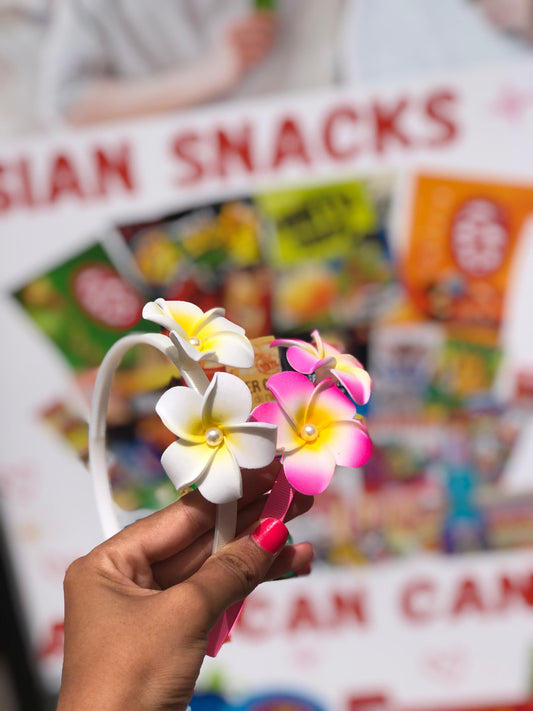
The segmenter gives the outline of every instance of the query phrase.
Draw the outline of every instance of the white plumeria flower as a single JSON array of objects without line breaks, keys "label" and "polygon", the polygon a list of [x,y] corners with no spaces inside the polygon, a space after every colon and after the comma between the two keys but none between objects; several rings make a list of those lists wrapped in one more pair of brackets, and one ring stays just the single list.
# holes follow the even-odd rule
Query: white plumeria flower
[{"label": "white plumeria flower", "polygon": [[237,377],[227,373],[217,372],[203,396],[190,388],[182,386],[173,387],[164,393],[156,405],[156,410],[163,422],[179,439],[171,444],[163,453],[161,460],[164,469],[178,491],[194,483],[207,500],[216,504],[222,504],[237,500],[242,496],[242,480],[240,468],[260,468],[270,463],[275,456],[277,429],[275,425],[257,422],[248,422],[252,407],[252,397],[248,386]]},{"label": "white plumeria flower", "polygon": [[254,360],[254,353],[252,345],[246,336],[243,328],[225,318],[224,308],[213,308],[204,313],[198,306],[189,302],[181,301],[166,301],[161,298],[145,304],[142,315],[145,319],[150,320],[175,333],[183,350],[194,361],[205,360],[240,368],[252,367]]}]

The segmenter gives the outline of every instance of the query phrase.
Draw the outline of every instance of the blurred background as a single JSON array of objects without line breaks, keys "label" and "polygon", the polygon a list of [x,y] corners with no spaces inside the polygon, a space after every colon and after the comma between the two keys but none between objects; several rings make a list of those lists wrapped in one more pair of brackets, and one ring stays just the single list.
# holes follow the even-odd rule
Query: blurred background
[{"label": "blurred background", "polygon": [[[396,711],[533,709],[533,325],[533,0],[28,0],[0,0],[0,313],[2,318],[0,492],[0,707],[4,711],[54,709],[60,681],[63,643],[62,581],[67,565],[102,540],[87,464],[87,416],[96,370],[107,349],[126,332],[156,330],[141,318],[142,304],[157,297],[192,301],[205,310],[218,305],[255,340],[258,356],[252,373],[242,373],[258,402],[269,395],[257,386],[275,366],[266,336],[309,338],[312,329],[360,359],[374,379],[371,402],[361,410],[374,443],[374,455],[361,470],[340,470],[307,516],[290,525],[294,540],[312,540],[317,555],[311,577],[264,585],[250,597],[230,644],[204,665],[192,707],[194,711]],[[154,413],[154,403],[177,374],[158,354],[138,348],[117,373],[108,415],[108,450],[115,501],[124,524],[177,498],[158,461],[169,435]]]}]

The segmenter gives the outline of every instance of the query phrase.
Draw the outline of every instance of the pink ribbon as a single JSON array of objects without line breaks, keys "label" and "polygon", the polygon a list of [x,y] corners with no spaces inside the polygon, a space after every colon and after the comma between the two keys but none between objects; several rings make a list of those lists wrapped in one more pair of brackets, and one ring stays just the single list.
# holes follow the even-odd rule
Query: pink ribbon
[{"label": "pink ribbon", "polygon": [[[294,490],[287,480],[282,468],[273,486],[261,515],[261,519],[271,518],[284,519],[292,501],[294,493]],[[231,606],[225,611],[216,624],[211,630],[209,634],[207,652],[208,656],[215,657],[225,641],[229,638],[241,612],[243,607],[244,601],[239,601]]]}]

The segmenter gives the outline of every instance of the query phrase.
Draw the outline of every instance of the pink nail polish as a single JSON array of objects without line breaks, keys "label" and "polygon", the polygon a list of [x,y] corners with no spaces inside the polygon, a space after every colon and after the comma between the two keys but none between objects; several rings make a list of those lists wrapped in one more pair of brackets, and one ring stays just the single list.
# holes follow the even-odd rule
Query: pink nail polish
[{"label": "pink nail polish", "polygon": [[288,539],[289,533],[288,529],[281,520],[274,518],[268,518],[261,522],[254,532],[252,536],[256,543],[269,553],[274,554],[280,551],[283,547]]}]

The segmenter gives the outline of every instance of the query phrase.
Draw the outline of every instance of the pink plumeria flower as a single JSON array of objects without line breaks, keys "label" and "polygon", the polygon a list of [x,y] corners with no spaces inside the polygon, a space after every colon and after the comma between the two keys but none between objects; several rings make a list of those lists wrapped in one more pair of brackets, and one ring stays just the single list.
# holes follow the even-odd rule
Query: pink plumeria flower
[{"label": "pink plumeria flower", "polygon": [[241,368],[252,367],[254,360],[254,353],[252,345],[246,336],[243,328],[225,318],[224,308],[213,308],[204,313],[197,305],[183,301],[166,301],[160,298],[153,302],[148,302],[143,309],[143,317],[156,323],[170,331],[174,331],[184,351],[194,361],[206,360]]},{"label": "pink plumeria flower", "polygon": [[270,377],[267,386],[277,400],[264,403],[255,408],[252,414],[254,420],[275,424],[278,429],[277,442],[278,450],[282,452],[282,461],[287,479],[296,490],[309,495],[318,494],[325,490],[332,478],[336,465],[355,468],[363,465],[369,459],[372,449],[371,441],[364,425],[355,419],[356,407],[335,385],[332,379],[325,380],[315,386],[305,375],[294,372],[281,372]]},{"label": "pink plumeria flower", "polygon": [[369,399],[371,392],[371,378],[360,362],[353,356],[349,354],[344,354],[334,347],[321,339],[318,330],[314,330],[311,335],[313,339],[313,344],[297,339],[277,339],[272,342],[271,346],[287,347],[287,359],[292,368],[300,373],[307,374],[315,373],[317,383],[331,377],[338,381],[346,390],[352,399],[359,404],[365,404]]},{"label": "pink plumeria flower", "polygon": [[265,466],[273,460],[276,452],[276,428],[272,424],[248,421],[252,407],[252,397],[248,386],[236,376],[218,371],[203,396],[193,389],[183,386],[176,386],[165,392],[156,404],[156,410],[163,422],[179,439],[171,444],[163,453],[161,460],[164,469],[178,491],[195,483],[203,496],[212,503],[222,504],[237,500],[242,496],[242,486],[241,467],[252,469]]}]

